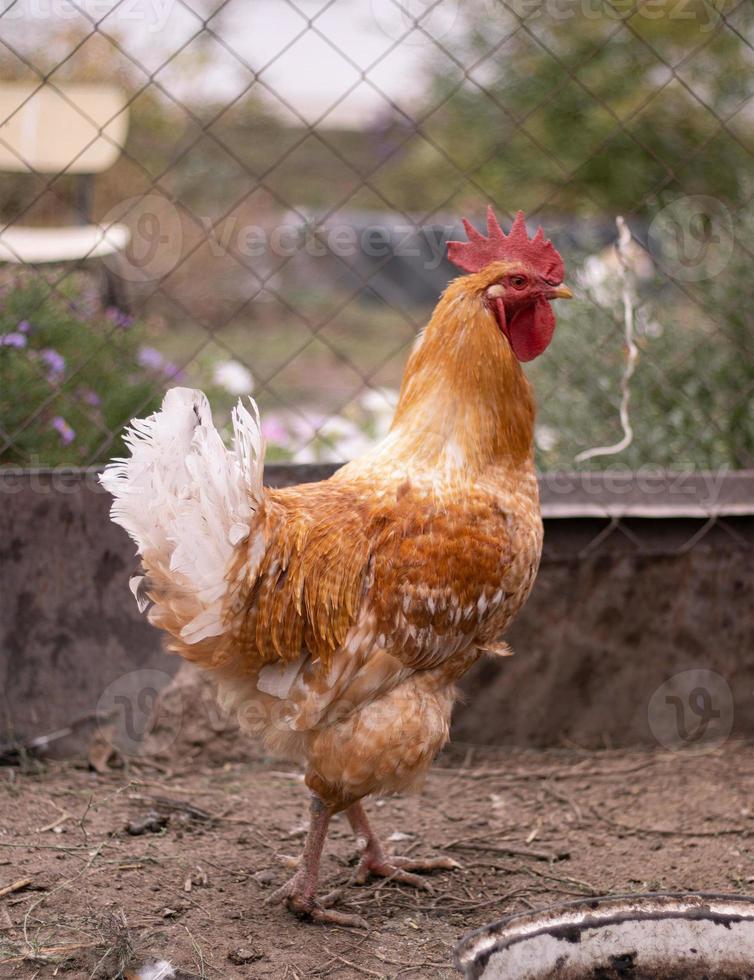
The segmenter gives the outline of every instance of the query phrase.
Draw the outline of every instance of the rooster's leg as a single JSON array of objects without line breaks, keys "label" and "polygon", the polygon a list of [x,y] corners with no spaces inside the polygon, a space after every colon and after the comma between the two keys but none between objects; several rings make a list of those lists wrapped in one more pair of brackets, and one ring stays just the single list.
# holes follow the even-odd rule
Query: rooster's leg
[{"label": "rooster's leg", "polygon": [[298,871],[288,882],[268,897],[267,902],[285,901],[289,909],[298,915],[320,922],[358,928],[369,928],[363,917],[338,912],[328,908],[316,900],[316,894],[321,856],[333,811],[317,797],[313,795],[310,808],[310,825]]},{"label": "rooster's leg", "polygon": [[431,885],[413,872],[428,872],[436,870],[448,870],[460,868],[458,862],[448,857],[424,858],[411,858],[386,855],[379,839],[374,832],[361,803],[357,802],[347,809],[346,814],[362,851],[362,856],[353,880],[358,884],[365,883],[370,874],[431,891]]}]

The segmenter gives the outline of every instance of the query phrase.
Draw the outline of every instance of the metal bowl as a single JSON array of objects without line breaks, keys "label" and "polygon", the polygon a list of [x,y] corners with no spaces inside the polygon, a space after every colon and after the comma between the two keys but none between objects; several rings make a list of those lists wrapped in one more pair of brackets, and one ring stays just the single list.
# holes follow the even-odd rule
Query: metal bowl
[{"label": "metal bowl", "polygon": [[754,980],[754,897],[698,893],[656,893],[586,899],[529,913],[513,915],[466,935],[455,950],[455,966],[469,980],[652,980]]}]

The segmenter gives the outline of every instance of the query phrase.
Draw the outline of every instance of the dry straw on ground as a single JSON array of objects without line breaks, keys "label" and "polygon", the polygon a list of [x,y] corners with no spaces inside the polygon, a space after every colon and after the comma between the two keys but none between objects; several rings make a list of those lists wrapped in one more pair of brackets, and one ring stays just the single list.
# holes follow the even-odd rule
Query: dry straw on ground
[{"label": "dry straw on ground", "polygon": [[278,856],[297,853],[305,830],[306,796],[300,775],[268,760],[221,763],[204,759],[145,761],[101,774],[70,764],[27,773],[6,767],[0,779],[0,973],[10,978],[115,977],[161,959],[172,962],[182,977],[231,978],[452,977],[451,948],[466,931],[507,913],[590,894],[669,889],[751,892],[754,770],[749,746],[732,744],[711,755],[626,751],[591,753],[575,751],[454,750],[439,761],[421,796],[371,802],[370,809],[392,848],[408,853],[446,852],[463,863],[463,871],[433,876],[433,893],[418,893],[384,880],[360,888],[349,884],[355,848],[344,821],[336,821],[323,870],[323,887],[342,887],[341,907],[365,916],[373,928],[366,934],[305,924],[280,907],[264,907],[263,898],[289,873]]}]

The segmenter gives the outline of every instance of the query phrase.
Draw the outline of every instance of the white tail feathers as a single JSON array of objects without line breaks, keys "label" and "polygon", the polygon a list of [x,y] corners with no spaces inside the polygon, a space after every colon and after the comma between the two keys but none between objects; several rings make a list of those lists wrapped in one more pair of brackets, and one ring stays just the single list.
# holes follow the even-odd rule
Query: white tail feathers
[{"label": "white tail feathers", "polygon": [[247,535],[262,498],[263,444],[256,405],[250,400],[252,413],[240,401],[232,413],[233,449],[227,450],[213,424],[208,400],[201,391],[177,387],[167,391],[160,411],[145,419],[132,421],[124,437],[131,456],[111,461],[100,478],[102,485],[115,497],[110,516],[134,538],[149,576],[161,569],[169,574],[170,582],[161,582],[161,589],[188,599],[189,615],[179,634],[185,642],[194,643],[223,632],[222,609],[227,587],[226,574],[236,546]]}]

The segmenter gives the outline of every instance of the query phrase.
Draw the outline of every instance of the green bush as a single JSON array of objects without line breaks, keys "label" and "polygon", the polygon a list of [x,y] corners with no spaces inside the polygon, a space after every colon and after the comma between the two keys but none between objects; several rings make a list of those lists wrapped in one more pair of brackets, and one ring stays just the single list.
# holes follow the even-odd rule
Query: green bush
[{"label": "green bush", "polygon": [[[750,307],[745,298],[754,293],[754,268],[747,248],[754,226],[753,215],[741,213],[735,223],[734,247],[724,269],[701,276],[698,282],[677,280],[662,273],[662,256],[652,280],[637,284],[637,343],[639,358],[631,384],[630,417],[633,430],[632,444],[620,454],[591,458],[581,469],[649,468],[679,470],[754,467],[754,334]],[[614,302],[600,304],[582,287],[583,300],[557,306],[558,327],[551,349],[528,369],[537,393],[539,433],[538,462],[542,469],[573,469],[576,454],[590,447],[615,444],[622,436],[619,420],[620,381],[626,361],[622,306],[616,277]],[[568,281],[580,282],[580,270],[576,267]]]},{"label": "green bush", "polygon": [[85,277],[68,277],[55,290],[40,276],[24,275],[8,286],[0,301],[0,464],[24,466],[83,465],[97,464],[123,451],[120,429],[131,417],[151,413],[158,404],[164,382],[179,372],[150,347],[143,345],[145,325],[114,309],[102,310],[92,286]]}]

